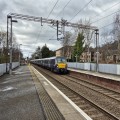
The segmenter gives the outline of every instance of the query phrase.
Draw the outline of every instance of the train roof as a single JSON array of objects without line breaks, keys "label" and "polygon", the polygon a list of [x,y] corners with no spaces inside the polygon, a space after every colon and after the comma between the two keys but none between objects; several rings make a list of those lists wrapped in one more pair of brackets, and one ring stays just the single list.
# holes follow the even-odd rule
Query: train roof
[{"label": "train roof", "polygon": [[55,59],[55,58],[64,57],[62,56],[55,56],[53,57],[45,58],[39,59],[35,59],[30,61],[35,61],[44,60]]}]

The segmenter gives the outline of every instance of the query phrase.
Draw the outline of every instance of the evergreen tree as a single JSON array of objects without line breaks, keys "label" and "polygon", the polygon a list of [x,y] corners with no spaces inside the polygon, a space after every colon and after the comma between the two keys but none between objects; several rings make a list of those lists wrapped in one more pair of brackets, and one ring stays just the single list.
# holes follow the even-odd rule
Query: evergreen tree
[{"label": "evergreen tree", "polygon": [[83,48],[84,42],[84,38],[83,33],[79,33],[77,39],[75,43],[73,55],[75,58],[76,56],[78,61],[80,57],[80,56],[84,50],[85,48],[84,46]]},{"label": "evergreen tree", "polygon": [[35,55],[35,59],[40,59],[42,57],[41,54],[41,50],[39,45],[38,48],[36,50]]},{"label": "evergreen tree", "polygon": [[49,50],[50,56],[48,57],[52,57],[55,56],[55,51],[50,50],[50,52]]},{"label": "evergreen tree", "polygon": [[50,56],[49,48],[46,46],[46,44],[42,47],[41,52],[42,54],[42,58],[46,58]]}]

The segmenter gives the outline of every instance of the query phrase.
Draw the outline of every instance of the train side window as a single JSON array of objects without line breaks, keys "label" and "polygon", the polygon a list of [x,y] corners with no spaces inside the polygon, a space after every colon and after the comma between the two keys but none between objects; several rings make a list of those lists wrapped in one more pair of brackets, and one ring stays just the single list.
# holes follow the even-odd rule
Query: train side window
[{"label": "train side window", "polygon": [[55,64],[55,59],[51,59],[50,63],[53,64]]}]

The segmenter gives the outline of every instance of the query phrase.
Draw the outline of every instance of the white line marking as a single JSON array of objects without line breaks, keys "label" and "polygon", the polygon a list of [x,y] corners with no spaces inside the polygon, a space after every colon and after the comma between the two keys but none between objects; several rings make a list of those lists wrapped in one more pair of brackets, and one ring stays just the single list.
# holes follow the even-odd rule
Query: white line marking
[{"label": "white line marking", "polygon": [[48,85],[48,83],[46,82],[42,82],[46,85]]},{"label": "white line marking", "polygon": [[63,93],[55,86],[45,77],[32,66],[36,72],[44,78],[51,86],[55,89],[68,101],[80,114],[81,116],[82,114],[82,117],[86,120],[94,120],[92,119],[82,110],[73,102]]},{"label": "white line marking", "polygon": [[4,91],[3,92],[15,89],[16,89],[18,88],[10,87],[6,87],[5,89],[1,90],[0,91]]}]

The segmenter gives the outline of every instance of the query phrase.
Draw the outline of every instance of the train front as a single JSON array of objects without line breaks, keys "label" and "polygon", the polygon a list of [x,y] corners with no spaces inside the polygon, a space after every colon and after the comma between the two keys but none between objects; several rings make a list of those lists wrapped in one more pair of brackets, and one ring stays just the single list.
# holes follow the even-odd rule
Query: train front
[{"label": "train front", "polygon": [[65,57],[56,57],[56,71],[59,73],[67,73],[67,62]]}]

